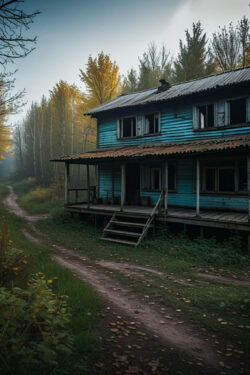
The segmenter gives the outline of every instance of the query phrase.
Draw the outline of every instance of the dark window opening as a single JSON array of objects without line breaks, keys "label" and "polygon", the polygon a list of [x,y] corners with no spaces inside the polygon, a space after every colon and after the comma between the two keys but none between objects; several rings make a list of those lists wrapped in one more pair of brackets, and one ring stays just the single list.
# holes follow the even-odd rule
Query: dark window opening
[{"label": "dark window opening", "polygon": [[175,190],[176,188],[176,170],[175,165],[169,165],[168,170],[168,188],[171,192],[171,190]]},{"label": "dark window opening", "polygon": [[214,127],[214,105],[212,104],[208,104],[210,105],[206,105],[198,107],[199,119],[199,128],[201,129],[210,128]]},{"label": "dark window opening", "polygon": [[151,171],[151,189],[154,190],[160,190],[161,188],[161,169],[159,168],[152,168]]},{"label": "dark window opening", "polygon": [[235,190],[235,172],[234,168],[229,168],[225,169],[221,168],[220,167],[218,175],[219,181],[219,191],[222,192],[234,192]]},{"label": "dark window opening", "polygon": [[202,191],[205,192],[224,193],[237,192],[242,193],[247,191],[247,166],[245,160],[234,161],[226,160],[218,162],[209,162],[204,164],[201,170]]},{"label": "dark window opening", "polygon": [[233,100],[229,102],[230,121],[230,125],[233,125],[246,122],[246,98],[243,98],[239,99]]},{"label": "dark window opening", "polygon": [[215,168],[206,168],[205,171],[205,190],[210,192],[214,192],[216,188],[215,183],[215,178],[216,172]]},{"label": "dark window opening", "polygon": [[145,134],[154,134],[159,132],[159,118],[158,114],[147,114],[149,115],[145,115]]},{"label": "dark window opening", "polygon": [[124,138],[128,137],[132,137],[136,136],[136,118],[134,117],[130,117],[132,118],[125,118],[121,120],[122,126],[122,137]]}]

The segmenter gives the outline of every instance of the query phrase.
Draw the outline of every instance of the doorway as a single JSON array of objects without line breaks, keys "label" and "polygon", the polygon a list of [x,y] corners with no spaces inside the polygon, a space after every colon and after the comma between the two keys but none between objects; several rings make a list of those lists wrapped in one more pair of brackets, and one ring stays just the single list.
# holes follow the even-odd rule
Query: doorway
[{"label": "doorway", "polygon": [[139,164],[134,163],[132,164],[127,164],[126,167],[126,204],[131,205],[137,205],[139,204],[140,190],[140,168]]}]

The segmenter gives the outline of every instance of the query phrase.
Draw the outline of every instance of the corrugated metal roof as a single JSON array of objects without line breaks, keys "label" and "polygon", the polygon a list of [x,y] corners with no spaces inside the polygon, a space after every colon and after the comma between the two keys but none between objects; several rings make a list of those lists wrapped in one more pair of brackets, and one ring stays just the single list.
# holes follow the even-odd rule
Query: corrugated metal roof
[{"label": "corrugated metal roof", "polygon": [[190,81],[174,85],[165,91],[158,93],[158,88],[155,88],[140,92],[125,95],[121,95],[87,112],[88,115],[93,115],[110,110],[131,107],[137,105],[142,105],[164,101],[173,100],[178,98],[208,91],[214,89],[222,88],[241,83],[250,83],[250,66],[245,68],[239,69],[215,75],[213,75]]},{"label": "corrugated metal roof", "polygon": [[101,160],[110,160],[122,158],[130,159],[137,158],[156,157],[180,155],[180,154],[201,153],[215,151],[219,151],[235,149],[243,147],[247,148],[250,147],[250,134],[245,136],[230,137],[222,139],[214,139],[180,143],[174,143],[151,145],[130,146],[106,149],[100,149],[80,154],[63,156],[52,160],[53,161],[84,161],[88,163]]}]

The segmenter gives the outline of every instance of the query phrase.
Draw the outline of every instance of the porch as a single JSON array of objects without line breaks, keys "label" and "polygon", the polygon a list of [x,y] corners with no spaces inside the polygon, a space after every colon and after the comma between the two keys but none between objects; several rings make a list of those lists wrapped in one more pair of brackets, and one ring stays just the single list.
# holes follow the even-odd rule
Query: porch
[{"label": "porch", "polygon": [[[248,213],[246,212],[209,210],[201,209],[198,216],[196,210],[197,209],[180,207],[168,207],[167,214],[158,208],[155,214],[155,220],[159,222],[169,222],[178,223],[201,226],[202,227],[209,227],[229,229],[248,231],[250,231],[250,226],[248,220]],[[73,213],[79,213],[97,215],[111,216],[115,213],[121,213],[120,205],[110,204],[94,204],[82,203],[80,204],[67,204],[65,207],[66,211]],[[125,205],[122,212],[124,216],[129,215],[143,217],[151,215],[155,207],[149,206]]]}]

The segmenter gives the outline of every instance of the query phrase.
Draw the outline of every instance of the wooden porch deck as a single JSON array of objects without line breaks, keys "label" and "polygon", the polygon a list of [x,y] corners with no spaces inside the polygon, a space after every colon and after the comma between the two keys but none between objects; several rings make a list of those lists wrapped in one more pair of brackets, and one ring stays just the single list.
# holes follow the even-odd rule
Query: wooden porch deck
[{"label": "wooden porch deck", "polygon": [[[191,208],[173,207],[169,207],[167,216],[160,213],[156,215],[156,221],[180,223],[192,225],[196,225],[204,227],[211,227],[249,231],[250,231],[250,224],[248,221],[248,214],[244,212],[224,211],[209,210],[201,209],[199,217],[196,214],[196,210]],[[112,216],[114,212],[120,212],[120,205],[89,204],[89,208],[87,202],[82,204],[69,204],[65,206],[66,210],[73,213],[74,212],[101,215]],[[124,206],[123,214],[131,214],[141,216],[145,215],[150,215],[153,209],[151,206]]]}]

